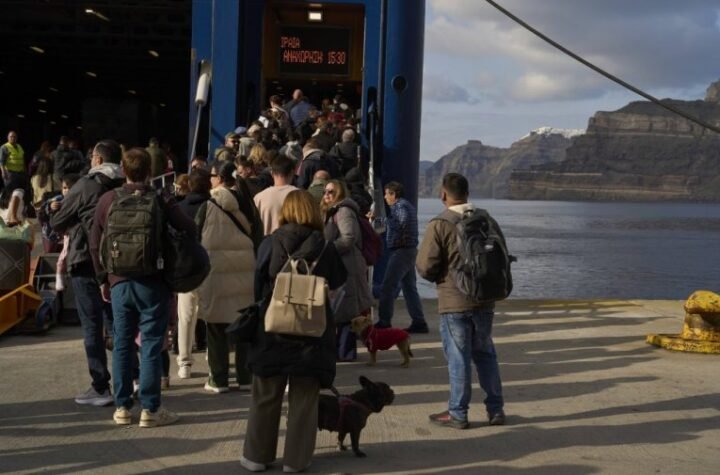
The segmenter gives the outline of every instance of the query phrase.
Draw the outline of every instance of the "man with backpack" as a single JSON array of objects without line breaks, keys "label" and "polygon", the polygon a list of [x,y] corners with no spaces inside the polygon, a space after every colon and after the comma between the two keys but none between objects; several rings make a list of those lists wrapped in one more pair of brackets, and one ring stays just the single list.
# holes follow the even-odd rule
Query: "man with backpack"
[{"label": "man with backpack", "polygon": [[450,389],[448,410],[428,416],[431,422],[438,425],[461,429],[469,427],[467,416],[471,396],[472,370],[471,361],[475,364],[481,387],[486,393],[485,405],[490,426],[505,424],[504,405],[499,367],[491,334],[494,315],[494,302],[507,296],[513,287],[508,264],[513,258],[508,255],[504,238],[496,221],[468,201],[469,187],[466,177],[456,173],[449,173],[443,178],[441,196],[446,209],[428,224],[416,261],[417,270],[423,278],[437,285],[440,333],[448,366]]},{"label": "man with backpack", "polygon": [[136,335],[140,334],[140,376],[138,396],[142,407],[139,426],[145,428],[171,424],[178,420],[178,416],[162,407],[160,393],[162,366],[161,354],[166,338],[172,294],[162,275],[165,264],[162,253],[166,222],[179,231],[195,236],[197,232],[194,221],[181,211],[172,197],[166,192],[160,194],[148,184],[151,172],[151,157],[143,148],[132,148],[123,155],[122,166],[127,180],[121,187],[105,193],[98,201],[91,230],[90,251],[104,301],[112,301],[113,319],[113,384],[116,409],[113,418],[117,425],[128,425],[132,423],[133,387],[132,365]]},{"label": "man with backpack", "polygon": [[92,154],[92,167],[88,174],[75,183],[63,200],[59,202],[59,209],[51,211],[50,225],[56,233],[69,235],[66,263],[70,276],[83,333],[85,350],[92,382],[91,386],[87,391],[76,396],[75,403],[84,405],[105,406],[112,404],[113,399],[109,389],[110,374],[108,370],[105,345],[104,326],[111,334],[112,316],[109,304],[104,304],[99,291],[89,250],[89,233],[93,222],[95,210],[99,197],[107,191],[121,185],[123,176],[120,168],[121,148],[114,140],[102,140],[96,144]]}]

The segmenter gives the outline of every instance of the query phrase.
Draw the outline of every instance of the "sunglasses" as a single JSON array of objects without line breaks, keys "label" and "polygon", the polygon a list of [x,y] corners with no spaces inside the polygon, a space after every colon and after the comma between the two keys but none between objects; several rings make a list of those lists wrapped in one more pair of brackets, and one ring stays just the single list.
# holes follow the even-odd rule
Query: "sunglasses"
[{"label": "sunglasses", "polygon": [[336,194],[335,190],[331,190],[333,189],[329,190],[324,190],[324,195],[329,195],[331,196]]}]

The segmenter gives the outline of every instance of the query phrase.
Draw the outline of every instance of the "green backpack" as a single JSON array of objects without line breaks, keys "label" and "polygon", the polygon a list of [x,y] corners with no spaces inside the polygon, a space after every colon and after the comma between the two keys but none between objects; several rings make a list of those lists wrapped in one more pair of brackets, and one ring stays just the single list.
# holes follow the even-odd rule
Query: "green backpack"
[{"label": "green backpack", "polygon": [[99,250],[101,263],[106,272],[123,277],[132,278],[154,275],[162,271],[164,267],[162,248],[162,241],[164,225],[163,213],[155,193],[136,191],[131,193],[120,188],[114,190],[114,199],[109,209],[105,228],[100,243]]}]

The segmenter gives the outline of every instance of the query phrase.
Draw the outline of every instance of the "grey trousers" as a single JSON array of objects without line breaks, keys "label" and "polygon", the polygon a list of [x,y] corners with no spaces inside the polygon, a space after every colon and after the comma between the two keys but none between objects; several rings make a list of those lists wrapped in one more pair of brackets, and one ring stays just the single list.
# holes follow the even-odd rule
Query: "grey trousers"
[{"label": "grey trousers", "polygon": [[265,378],[254,375],[252,383],[252,401],[244,445],[243,454],[246,459],[258,463],[269,464],[276,459],[279,426],[285,386],[289,378],[288,409],[288,417],[283,458],[283,464],[294,469],[305,469],[310,463],[315,447],[318,421],[319,381],[312,377],[300,377],[283,375]]}]

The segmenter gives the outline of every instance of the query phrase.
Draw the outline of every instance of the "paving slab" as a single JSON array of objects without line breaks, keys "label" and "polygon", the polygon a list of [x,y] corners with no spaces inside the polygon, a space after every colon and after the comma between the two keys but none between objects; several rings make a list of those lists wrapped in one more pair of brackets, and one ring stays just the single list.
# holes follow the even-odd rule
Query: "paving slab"
[{"label": "paving slab", "polygon": [[[482,402],[484,395],[476,382],[470,412],[471,428],[463,431],[429,425],[427,415],[445,409],[448,395],[447,369],[439,339],[436,301],[424,301],[432,333],[413,336],[414,358],[409,369],[399,368],[400,355],[394,350],[379,353],[377,367],[366,367],[367,355],[362,349],[357,362],[338,364],[336,387],[345,394],[357,389],[359,375],[390,383],[396,392],[396,403],[371,416],[360,440],[366,459],[336,449],[335,434],[320,431],[310,473],[377,474],[720,474],[720,356],[669,352],[644,343],[647,333],[678,333],[682,327],[682,301],[532,301],[510,300],[497,305],[495,338],[504,386],[508,424],[501,427],[488,427]],[[163,393],[163,403],[182,417],[176,425],[150,429],[116,426],[112,421],[113,408],[92,408],[75,405],[72,395],[87,388],[89,382],[79,327],[56,327],[40,336],[0,336],[0,473],[204,474],[245,473],[239,463],[251,396],[236,389],[220,396],[203,391],[207,367],[202,354],[196,354],[192,380],[179,380],[174,360],[171,366],[171,388]],[[402,301],[397,302],[395,324],[403,327],[410,322]],[[279,459],[268,472],[281,473],[283,464]]]}]

